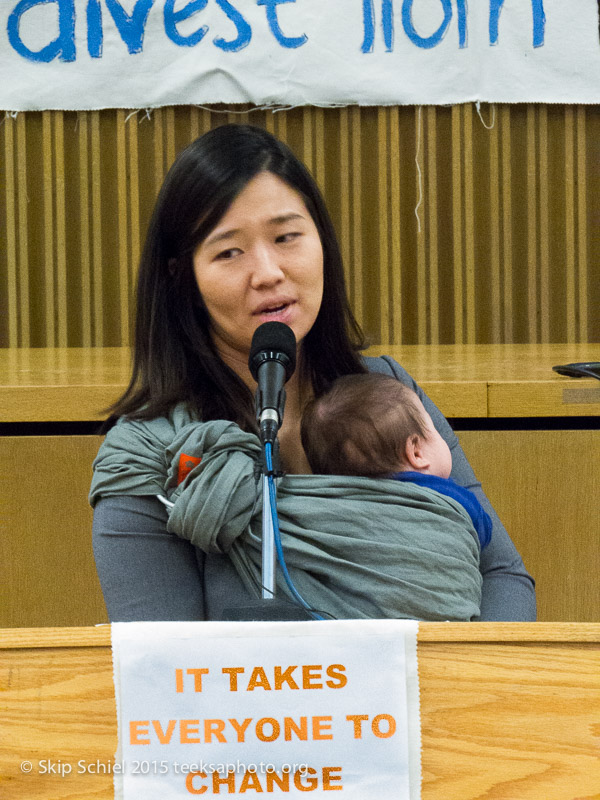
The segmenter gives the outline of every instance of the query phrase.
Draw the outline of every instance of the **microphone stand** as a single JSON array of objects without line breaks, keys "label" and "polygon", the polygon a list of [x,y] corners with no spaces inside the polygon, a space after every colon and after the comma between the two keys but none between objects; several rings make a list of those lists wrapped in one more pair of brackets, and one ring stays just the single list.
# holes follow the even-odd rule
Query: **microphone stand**
[{"label": "microphone stand", "polygon": [[[266,461],[266,454],[263,446],[262,491],[263,506],[262,513],[262,596],[263,600],[274,600],[276,592],[275,572],[276,566],[275,537],[274,531],[269,480],[269,473]],[[272,457],[273,465],[273,479],[277,476],[278,470],[275,464],[275,452]],[[278,450],[278,439],[274,443],[273,451]],[[275,483],[275,495],[277,490]]]},{"label": "microphone stand", "polygon": [[[281,476],[279,457],[279,441],[276,434],[283,415],[283,407],[285,403],[285,390],[282,390],[281,406],[277,411],[270,409],[263,413],[267,418],[267,424],[272,434],[265,438],[264,428],[261,424],[261,435],[262,457],[260,468],[262,484],[262,497],[263,501],[262,518],[261,573],[261,600],[257,603],[248,606],[223,609],[223,620],[270,621],[301,621],[313,619],[304,609],[290,600],[276,601],[276,553],[269,480],[272,476],[276,490],[275,479]],[[272,446],[270,470],[267,464],[265,444],[270,440]],[[273,424],[276,428],[273,435]]]}]

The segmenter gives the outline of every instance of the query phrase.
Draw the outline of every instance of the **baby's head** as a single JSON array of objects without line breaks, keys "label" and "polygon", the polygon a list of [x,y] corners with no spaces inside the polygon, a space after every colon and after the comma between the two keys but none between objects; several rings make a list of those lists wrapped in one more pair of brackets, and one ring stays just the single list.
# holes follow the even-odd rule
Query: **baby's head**
[{"label": "baby's head", "polygon": [[430,417],[415,392],[392,377],[375,373],[345,376],[336,380],[328,392],[308,403],[303,414],[301,428],[302,443],[313,473],[364,476],[385,476],[402,471],[415,471],[448,477],[452,466],[451,455],[447,444],[436,430]]}]

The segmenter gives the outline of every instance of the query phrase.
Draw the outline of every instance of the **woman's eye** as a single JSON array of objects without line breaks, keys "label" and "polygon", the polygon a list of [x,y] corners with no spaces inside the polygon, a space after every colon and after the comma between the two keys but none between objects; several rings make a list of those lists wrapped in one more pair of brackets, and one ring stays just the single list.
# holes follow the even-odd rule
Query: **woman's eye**
[{"label": "woman's eye", "polygon": [[276,238],[276,243],[287,243],[293,241],[302,235],[300,232],[291,232],[282,234]]},{"label": "woman's eye", "polygon": [[217,255],[215,260],[229,260],[231,259],[241,252],[238,248],[231,248],[221,252]]}]

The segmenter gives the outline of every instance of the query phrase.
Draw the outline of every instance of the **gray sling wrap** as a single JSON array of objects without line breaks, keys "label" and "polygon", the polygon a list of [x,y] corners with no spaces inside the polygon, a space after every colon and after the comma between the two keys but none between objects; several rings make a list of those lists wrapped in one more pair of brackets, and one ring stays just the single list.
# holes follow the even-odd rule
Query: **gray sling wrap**
[{"label": "gray sling wrap", "polygon": [[[283,477],[278,483],[278,513],[286,562],[297,589],[312,607],[341,618],[413,618],[427,620],[470,620],[478,617],[481,597],[478,539],[466,510],[455,500],[414,484],[389,480],[332,476],[292,475]],[[197,422],[179,405],[169,417],[150,421],[121,421],[109,432],[95,462],[90,501],[93,505],[101,496],[164,494],[173,502],[167,529],[206,552],[227,553],[243,580],[256,592],[260,583],[262,492],[255,476],[255,464],[261,454],[259,440],[230,421]],[[180,464],[188,456],[202,459],[177,486]],[[282,576],[278,574],[278,588],[289,595]]]}]

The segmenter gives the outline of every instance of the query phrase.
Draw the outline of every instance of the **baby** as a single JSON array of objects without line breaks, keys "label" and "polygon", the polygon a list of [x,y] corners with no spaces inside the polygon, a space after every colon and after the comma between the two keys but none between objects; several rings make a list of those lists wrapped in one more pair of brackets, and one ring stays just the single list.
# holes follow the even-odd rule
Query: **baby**
[{"label": "baby", "polygon": [[413,482],[456,500],[468,511],[482,548],[490,542],[492,525],[491,520],[474,494],[451,479],[452,459],[448,445],[439,433],[416,393],[391,376],[372,373],[345,376],[336,380],[328,392],[309,402],[304,411],[301,426],[302,442],[313,474],[345,475],[386,478]]}]

